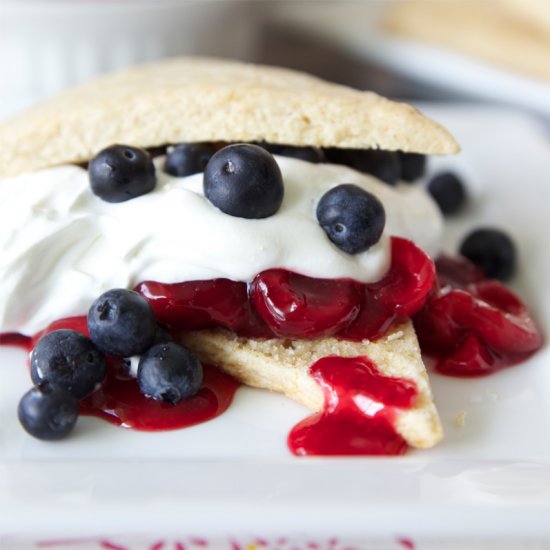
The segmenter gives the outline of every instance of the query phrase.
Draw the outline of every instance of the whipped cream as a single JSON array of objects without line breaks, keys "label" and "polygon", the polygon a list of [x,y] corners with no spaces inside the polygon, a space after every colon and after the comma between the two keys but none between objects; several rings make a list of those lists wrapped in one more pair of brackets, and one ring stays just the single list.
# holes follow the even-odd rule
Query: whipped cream
[{"label": "whipped cream", "polygon": [[[390,236],[397,235],[411,239],[430,254],[436,253],[442,230],[442,221],[437,207],[421,188],[414,186],[390,187],[369,176],[343,166],[310,163],[290,158],[276,157],[284,178],[285,196],[280,210],[270,218],[255,220],[232,217],[221,212],[205,199],[202,189],[202,173],[180,179],[162,172],[163,157],[156,159],[158,183],[154,191],[126,202],[115,204],[105,202],[91,193],[86,170],[76,166],[57,167],[0,181],[0,332],[16,331],[27,334],[37,332],[54,320],[68,316],[85,314],[95,298],[108,289],[134,286],[141,281],[152,280],[166,283],[221,278],[250,282],[258,272],[272,268],[283,268],[318,278],[350,278],[363,282],[373,282],[383,277],[391,262]],[[318,201],[327,190],[342,183],[354,183],[377,195],[386,208],[386,226],[379,242],[363,253],[349,256],[331,243],[317,221],[315,212]]]}]

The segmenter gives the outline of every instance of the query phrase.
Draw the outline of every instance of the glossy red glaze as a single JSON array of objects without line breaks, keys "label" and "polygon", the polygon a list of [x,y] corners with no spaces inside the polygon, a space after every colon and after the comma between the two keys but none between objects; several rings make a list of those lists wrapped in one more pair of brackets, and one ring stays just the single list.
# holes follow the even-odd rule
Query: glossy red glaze
[{"label": "glossy red glaze", "polygon": [[347,328],[338,333],[339,338],[354,340],[375,339],[383,335],[394,322],[410,317],[418,312],[424,304],[435,281],[435,269],[432,261],[422,250],[408,240],[394,237],[392,241],[392,263],[386,276],[377,283],[366,285],[360,312],[355,321]]},{"label": "glossy red glaze", "polygon": [[280,269],[274,269],[259,274],[254,280],[251,287],[251,294],[253,305],[263,319],[279,338],[318,338],[332,336],[351,323],[359,313],[363,290],[363,285],[353,281],[340,280],[314,279]]},{"label": "glossy red glaze", "polygon": [[[203,364],[204,374],[203,385],[197,394],[175,405],[171,405],[148,398],[141,394],[136,379],[130,375],[128,362],[121,358],[107,357],[107,376],[101,387],[95,392],[80,402],[80,414],[98,417],[111,423],[124,427],[147,431],[154,431],[178,429],[204,422],[222,414],[229,406],[239,385],[237,381],[214,366]],[[61,329],[72,329],[88,336],[86,317],[74,317],[55,322],[45,330],[35,336],[34,343],[46,333]]]},{"label": "glossy red glaze", "polygon": [[380,375],[374,363],[365,357],[344,358],[340,357],[327,357],[319,360],[310,368],[310,373],[322,387],[325,398],[324,409],[301,422],[293,428],[288,437],[288,444],[293,453],[299,455],[393,455],[405,453],[408,445],[395,430],[394,424],[398,410],[410,408],[414,405],[417,395],[416,385],[412,381]]},{"label": "glossy red glaze", "polygon": [[331,335],[352,340],[373,339],[385,333],[393,322],[416,313],[423,306],[435,278],[434,266],[430,258],[410,241],[394,237],[392,241],[392,263],[389,271],[381,281],[367,285],[349,280],[316,279],[278,269],[267,270],[258,275],[248,289],[246,284],[223,279],[173,284],[164,284],[146,281],[138,285],[136,290],[148,299],[160,321],[176,329],[190,330],[218,326],[228,328],[243,336],[298,338],[302,339],[323,337]]},{"label": "glossy red glaze", "polygon": [[0,346],[12,346],[21,347],[28,350],[32,349],[32,338],[18,333],[2,333],[0,336]]},{"label": "glossy red glaze", "polygon": [[127,363],[120,360],[109,360],[108,365],[108,374],[101,388],[81,402],[80,413],[98,417],[116,425],[144,431],[154,431],[178,429],[201,423],[216,417],[223,413],[230,405],[239,383],[216,367],[207,364],[203,365],[204,377],[203,385],[197,394],[174,405],[168,404],[145,397],[140,391],[136,379],[129,375]]},{"label": "glossy red glaze", "polygon": [[539,349],[542,343],[542,335],[525,306],[513,292],[498,281],[486,279],[480,271],[468,261],[462,258],[441,257],[437,262],[438,283],[434,288],[424,308],[415,318],[415,326],[423,352],[437,358],[436,369],[443,373],[458,376],[473,376],[487,374],[522,361]]},{"label": "glossy red glaze", "polygon": [[252,337],[270,337],[274,335],[252,308],[249,301],[247,284],[226,279],[216,279],[208,281],[196,281],[172,284],[166,284],[148,281],[140,283],[135,289],[149,301],[159,322],[171,327],[173,331],[196,330],[215,327],[223,327],[234,331],[243,336]]}]

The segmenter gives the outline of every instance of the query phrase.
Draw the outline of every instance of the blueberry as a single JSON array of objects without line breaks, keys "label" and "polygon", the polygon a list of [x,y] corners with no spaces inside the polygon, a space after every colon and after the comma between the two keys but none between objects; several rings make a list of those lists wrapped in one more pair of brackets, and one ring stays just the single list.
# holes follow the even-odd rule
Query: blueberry
[{"label": "blueberry", "polygon": [[323,151],[321,148],[310,146],[298,146],[275,144],[271,144],[263,142],[258,144],[272,154],[281,156],[294,158],[314,163],[321,163],[325,161],[325,156]]},{"label": "blueberry", "polygon": [[328,162],[349,166],[359,171],[367,173],[372,175],[384,182],[393,185],[398,181],[401,175],[401,168],[398,154],[394,152],[378,150],[371,150],[330,148],[325,150],[325,155]]},{"label": "blueberry", "polygon": [[492,278],[499,279],[503,281],[507,280],[514,274],[516,267],[516,249],[514,244],[510,237],[501,230],[492,228],[481,228],[472,232],[465,238],[460,247],[460,253],[481,269],[488,278]]},{"label": "blueberry", "polygon": [[466,201],[467,196],[464,184],[458,176],[451,172],[444,172],[436,175],[430,180],[427,187],[428,191],[438,205],[442,213],[446,215],[456,214],[462,208]]},{"label": "blueberry", "polygon": [[31,367],[31,378],[35,384],[46,382],[57,386],[68,392],[76,398],[80,399],[93,392],[102,382],[106,373],[106,366],[104,356],[87,337],[74,330],[62,329],[47,334],[40,339],[32,351],[30,363]]},{"label": "blueberry", "polygon": [[216,150],[214,144],[210,143],[188,143],[177,145],[168,149],[164,167],[166,173],[179,177],[183,177],[198,173],[203,172],[208,162]]},{"label": "blueberry", "polygon": [[97,347],[105,353],[117,356],[128,357],[141,354],[153,344],[157,330],[157,322],[153,311],[148,301],[135,291],[124,289],[113,289],[101,295],[92,305],[88,313],[88,329],[92,340]]},{"label": "blueberry", "polygon": [[72,431],[78,418],[79,404],[77,399],[62,389],[52,384],[44,383],[33,388],[21,398],[18,408],[18,417],[21,424],[28,433],[38,439],[50,441],[63,439]]},{"label": "blueberry", "polygon": [[364,251],[380,240],[385,224],[385,210],[379,199],[369,192],[353,184],[343,184],[333,188],[323,195],[317,206],[317,219],[330,240],[343,251],[349,254],[356,254]]},{"label": "blueberry", "polygon": [[155,167],[150,156],[145,150],[125,145],[113,145],[99,152],[89,163],[89,175],[92,192],[105,201],[115,203],[126,201],[152,191],[156,184],[156,178]]},{"label": "blueberry", "polygon": [[157,328],[155,333],[155,337],[152,346],[160,343],[171,342],[173,339],[172,335],[167,327],[157,322]]},{"label": "blueberry", "polygon": [[204,174],[204,193],[208,200],[223,212],[232,216],[253,219],[259,219],[271,216],[277,212],[282,203],[284,192],[282,174],[273,156],[261,147],[250,144],[235,144],[226,147],[216,152],[207,164]]},{"label": "blueberry", "polygon": [[196,394],[202,385],[203,377],[202,366],[196,357],[184,347],[172,342],[166,342],[151,347],[140,359],[138,368],[137,377],[140,389],[143,394],[156,400],[160,400],[174,405],[181,400]]},{"label": "blueberry", "polygon": [[421,154],[413,153],[407,153],[399,151],[398,153],[401,169],[401,180],[407,182],[411,182],[423,176],[425,172],[426,162],[426,156]]}]

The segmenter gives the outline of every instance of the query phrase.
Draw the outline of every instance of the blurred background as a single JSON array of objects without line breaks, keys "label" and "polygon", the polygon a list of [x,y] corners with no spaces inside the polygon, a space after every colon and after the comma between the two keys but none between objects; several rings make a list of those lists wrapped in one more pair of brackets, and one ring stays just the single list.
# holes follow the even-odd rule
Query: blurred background
[{"label": "blurred background", "polygon": [[479,101],[510,105],[533,114],[548,124],[550,117],[550,0],[407,0],[401,1],[345,0],[0,0],[0,119],[72,85],[84,81],[98,74],[141,62],[174,55],[191,54],[226,57],[285,66],[308,71],[330,80],[380,92],[391,97],[414,100]]}]

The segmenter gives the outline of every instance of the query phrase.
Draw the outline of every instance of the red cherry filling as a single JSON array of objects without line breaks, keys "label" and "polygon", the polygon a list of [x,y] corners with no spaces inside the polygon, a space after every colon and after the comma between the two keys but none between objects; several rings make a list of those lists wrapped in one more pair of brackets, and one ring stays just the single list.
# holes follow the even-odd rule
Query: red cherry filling
[{"label": "red cherry filling", "polygon": [[158,321],[169,326],[175,331],[196,330],[219,326],[230,329],[243,336],[252,337],[271,337],[272,333],[251,307],[249,301],[247,284],[226,279],[211,280],[169,284],[148,281],[140,283],[136,288],[151,304]]},{"label": "red cherry filling", "polygon": [[362,285],[353,281],[339,280],[338,281],[314,279],[280,269],[273,269],[259,274],[254,280],[251,286],[251,295],[254,306],[260,315],[278,337],[287,338],[318,338],[334,335],[349,324],[359,314]]},{"label": "red cherry filling", "polygon": [[323,411],[308,417],[293,428],[288,438],[288,444],[293,453],[299,455],[388,455],[401,454],[406,451],[407,444],[395,430],[394,425],[397,409],[405,409],[413,406],[417,397],[416,384],[406,379],[385,377],[379,374],[375,364],[366,357],[343,358],[339,357],[326,357],[316,362],[310,369],[310,373],[321,386],[325,397],[325,403]]},{"label": "red cherry filling", "polygon": [[[204,373],[203,384],[198,393],[173,405],[145,397],[140,391],[136,378],[130,375],[128,363],[124,359],[107,356],[107,376],[100,388],[80,402],[80,414],[97,417],[119,426],[145,431],[154,431],[178,429],[205,422],[220,415],[229,407],[240,384],[233,378],[216,367],[208,364],[203,365]],[[63,319],[55,322],[33,337],[28,346],[29,352],[42,336],[55,330],[64,329],[73,329],[89,337],[86,316]]]},{"label": "red cherry filling", "polygon": [[342,338],[355,340],[372,339],[382,335],[394,321],[410,316],[421,308],[433,283],[434,277],[433,263],[425,253],[408,240],[394,237],[392,241],[392,264],[386,276],[379,282],[366,285],[349,280],[315,279],[280,269],[268,270],[258,274],[248,289],[245,284],[224,279],[173,284],[169,285],[153,282],[142,282],[136,289],[150,301],[159,321],[177,330],[188,330],[219,326],[230,329],[242,336],[271,338],[276,337],[310,339],[334,335]]},{"label": "red cherry filling", "polygon": [[423,351],[436,357],[438,361],[436,368],[443,373],[461,376],[485,374],[523,360],[542,345],[542,336],[525,306],[514,293],[498,281],[485,279],[481,273],[465,259],[442,258],[436,262],[439,284],[435,286],[424,308],[415,318],[415,326]]},{"label": "red cherry filling", "polygon": [[435,278],[435,271],[433,263],[427,255],[410,241],[393,237],[392,242],[392,263],[390,269],[384,278],[377,283],[366,285],[360,312],[356,319],[349,327],[337,335],[343,339],[360,340],[365,338],[374,339],[383,335],[394,322],[412,316],[421,309],[433,285]]}]

